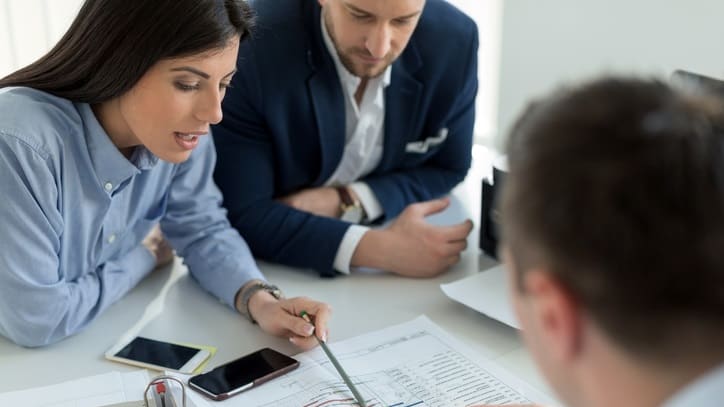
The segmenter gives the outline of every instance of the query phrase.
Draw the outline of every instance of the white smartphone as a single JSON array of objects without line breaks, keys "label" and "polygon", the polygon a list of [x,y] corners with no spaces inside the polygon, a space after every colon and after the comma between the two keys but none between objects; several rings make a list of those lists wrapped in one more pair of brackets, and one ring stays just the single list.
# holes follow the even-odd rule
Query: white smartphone
[{"label": "white smartphone", "polygon": [[209,350],[184,345],[180,345],[141,337],[136,337],[129,341],[115,346],[105,353],[105,357],[110,360],[156,370],[167,370],[187,374],[191,374],[205,361],[211,356]]}]

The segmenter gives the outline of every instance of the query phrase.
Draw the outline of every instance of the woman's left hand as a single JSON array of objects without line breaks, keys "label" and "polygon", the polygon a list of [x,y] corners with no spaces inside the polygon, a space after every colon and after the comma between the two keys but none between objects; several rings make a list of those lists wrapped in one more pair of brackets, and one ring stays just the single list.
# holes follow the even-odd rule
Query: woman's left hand
[{"label": "woman's left hand", "polygon": [[[317,341],[314,336],[326,342],[328,334],[328,321],[332,312],[331,307],[327,304],[304,297],[298,297],[286,299],[277,299],[265,291],[259,291],[252,296],[249,301],[249,311],[253,317],[264,331],[276,336],[287,337],[295,345],[305,350],[310,349],[317,345]],[[302,311],[306,311],[314,325],[304,320],[301,316]]]}]

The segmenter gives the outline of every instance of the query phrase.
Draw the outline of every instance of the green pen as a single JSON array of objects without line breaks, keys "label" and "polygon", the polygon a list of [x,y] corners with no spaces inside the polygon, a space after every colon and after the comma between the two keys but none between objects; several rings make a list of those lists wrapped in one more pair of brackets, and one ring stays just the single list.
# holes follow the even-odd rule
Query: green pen
[{"label": "green pen", "polygon": [[[367,407],[366,403],[353,383],[327,345],[325,341],[323,341],[314,335],[319,344],[347,386],[350,390],[357,401],[360,407]],[[299,316],[309,323],[312,324],[309,314],[303,310]]]}]

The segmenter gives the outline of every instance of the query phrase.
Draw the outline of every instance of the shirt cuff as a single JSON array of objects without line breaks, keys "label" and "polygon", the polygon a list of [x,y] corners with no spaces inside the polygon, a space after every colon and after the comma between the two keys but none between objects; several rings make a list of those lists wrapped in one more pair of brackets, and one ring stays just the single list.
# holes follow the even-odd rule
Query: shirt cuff
[{"label": "shirt cuff", "polygon": [[366,183],[360,182],[354,182],[349,186],[356,194],[365,212],[367,222],[372,222],[384,214],[384,211],[382,207],[371,188]]},{"label": "shirt cuff", "polygon": [[368,227],[356,225],[351,225],[347,230],[340,244],[335,257],[333,267],[338,271],[345,274],[350,274],[350,267],[351,259],[362,237],[369,229]]}]

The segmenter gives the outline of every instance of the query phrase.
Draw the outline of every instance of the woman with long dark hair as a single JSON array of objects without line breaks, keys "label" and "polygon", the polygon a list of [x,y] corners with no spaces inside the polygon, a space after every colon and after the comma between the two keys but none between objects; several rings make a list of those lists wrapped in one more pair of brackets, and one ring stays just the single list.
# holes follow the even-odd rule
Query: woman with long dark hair
[{"label": "woman with long dark hair", "polygon": [[[312,326],[296,316],[303,308],[316,316],[317,336],[325,338],[329,306],[306,298],[284,299],[277,288],[265,282],[242,238],[230,227],[221,204],[221,196],[211,179],[216,155],[208,133],[210,125],[221,121],[221,101],[235,71],[239,42],[249,35],[252,13],[242,0],[86,0],[68,31],[52,50],[34,63],[0,80],[0,218],[4,227],[0,239],[0,334],[23,346],[40,346],[53,343],[81,330],[109,306],[123,296],[157,265],[172,257],[171,247],[183,258],[193,277],[206,289],[274,335],[287,336],[301,348],[313,347]],[[153,228],[159,223],[164,238]]]}]

